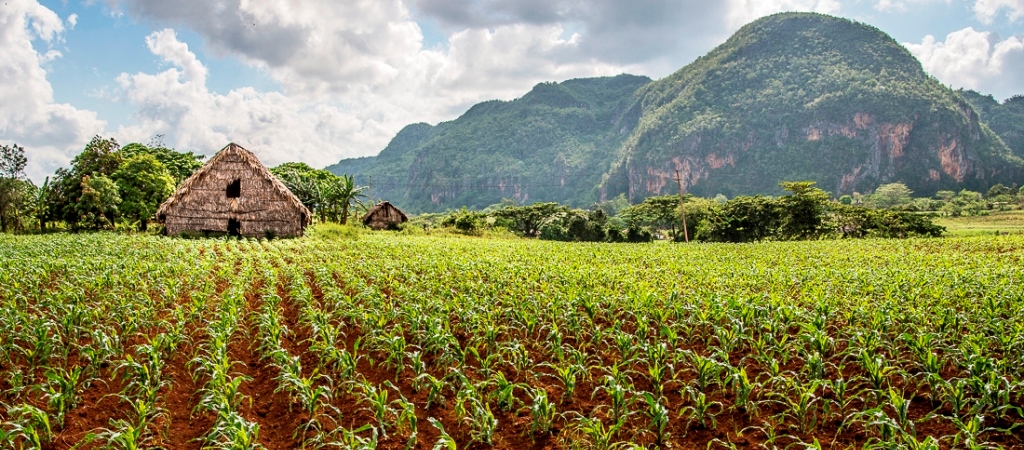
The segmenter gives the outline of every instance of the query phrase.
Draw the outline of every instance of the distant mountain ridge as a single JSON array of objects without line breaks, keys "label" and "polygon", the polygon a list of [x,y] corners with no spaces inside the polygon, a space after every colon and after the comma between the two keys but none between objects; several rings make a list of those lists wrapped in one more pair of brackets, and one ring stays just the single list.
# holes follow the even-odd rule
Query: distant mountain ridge
[{"label": "distant mountain ridge", "polygon": [[[924,72],[919,62],[892,38],[873,27],[830,16],[805,13],[786,13],[765,17],[742,28],[724,44],[666,78],[657,81],[630,75],[539,84],[520,99],[479,103],[456,120],[432,126],[420,123],[404,128],[377,157],[341,161],[327,170],[355,175],[361,185],[373,178],[375,197],[385,198],[413,212],[438,211],[466,206],[478,209],[508,197],[522,203],[551,200],[583,207],[624,193],[632,202],[677,191],[676,173],[689,193],[704,195],[778,194],[780,180],[812,180],[835,195],[871,191],[880,184],[899,181],[924,195],[943,189],[981,189],[1000,181],[1008,185],[1021,175],[1024,162],[981,118],[976,109],[987,102],[950,90]],[[1015,108],[998,114],[1001,129],[1017,132]]]},{"label": "distant mountain ridge", "polygon": [[344,160],[327,168],[331,172],[352,174],[360,184],[369,184],[372,176],[374,196],[387,199],[414,212],[438,210],[462,206],[483,207],[509,197],[520,202],[551,201],[573,204],[589,203],[597,196],[597,187],[615,159],[614,151],[627,136],[628,130],[618,128],[622,115],[638,88],[651,82],[650,78],[631,75],[571,80],[560,83],[540,83],[524,96],[512,101],[489,101],[475,105],[456,120],[432,126],[422,123],[406,126],[377,157]]}]

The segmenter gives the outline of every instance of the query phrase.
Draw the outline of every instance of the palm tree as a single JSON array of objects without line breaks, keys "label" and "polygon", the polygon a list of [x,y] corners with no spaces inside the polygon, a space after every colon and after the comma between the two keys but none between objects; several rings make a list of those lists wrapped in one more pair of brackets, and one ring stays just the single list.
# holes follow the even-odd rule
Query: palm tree
[{"label": "palm tree", "polygon": [[344,225],[347,221],[351,204],[362,205],[361,199],[368,197],[362,192],[367,188],[364,186],[356,186],[352,175],[341,175],[330,180],[326,186],[326,197],[333,208],[340,207],[341,211],[340,218],[340,223]]}]

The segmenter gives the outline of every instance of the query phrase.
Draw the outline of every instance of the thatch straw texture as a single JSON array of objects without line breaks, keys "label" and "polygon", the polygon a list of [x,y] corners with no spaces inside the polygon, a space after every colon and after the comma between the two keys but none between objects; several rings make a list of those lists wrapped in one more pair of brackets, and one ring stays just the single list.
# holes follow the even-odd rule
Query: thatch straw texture
[{"label": "thatch straw texture", "polygon": [[[312,215],[296,196],[265,167],[253,153],[232,142],[215,155],[198,171],[185,181],[175,193],[161,205],[156,214],[157,219],[165,224],[167,234],[174,235],[184,232],[236,232],[242,236],[261,237],[270,234],[282,237],[302,236],[305,226],[310,224]],[[236,192],[231,192],[233,183],[238,188]],[[229,230],[229,225],[234,225],[237,230]]]},{"label": "thatch straw texture", "polygon": [[368,211],[362,218],[363,224],[374,229],[384,229],[393,228],[400,224],[408,221],[407,215],[386,200],[379,203]]}]

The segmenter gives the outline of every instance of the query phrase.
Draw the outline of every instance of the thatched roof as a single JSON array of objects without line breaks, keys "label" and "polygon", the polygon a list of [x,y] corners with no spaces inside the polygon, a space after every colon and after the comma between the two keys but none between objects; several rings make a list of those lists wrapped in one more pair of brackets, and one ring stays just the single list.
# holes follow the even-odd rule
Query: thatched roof
[{"label": "thatched roof", "polygon": [[[228,217],[253,224],[263,222],[288,222],[303,228],[311,222],[312,214],[291,191],[264,166],[253,153],[236,144],[232,143],[222,149],[179,187],[171,197],[162,204],[156,213],[158,220],[175,216],[176,228],[184,222],[194,223],[202,229],[216,230],[225,227],[220,221],[226,221]],[[225,188],[231,179],[240,180],[242,185],[239,189],[237,180],[234,187],[245,192],[244,198],[236,198],[239,194],[225,196]],[[215,226],[201,223],[214,221],[219,225]],[[270,228],[286,226],[281,224],[270,224]]]},{"label": "thatched roof", "polygon": [[375,228],[385,228],[408,221],[408,216],[399,209],[387,201],[382,201],[369,210],[362,218],[363,224]]}]

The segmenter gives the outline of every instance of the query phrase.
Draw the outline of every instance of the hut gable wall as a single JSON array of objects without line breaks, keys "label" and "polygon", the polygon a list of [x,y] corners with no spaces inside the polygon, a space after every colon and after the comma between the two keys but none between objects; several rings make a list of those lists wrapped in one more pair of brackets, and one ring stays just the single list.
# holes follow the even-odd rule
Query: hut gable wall
[{"label": "hut gable wall", "polygon": [[366,226],[376,229],[380,229],[391,228],[408,221],[408,218],[403,212],[393,205],[385,201],[375,206],[363,216],[362,221]]},{"label": "hut gable wall", "polygon": [[[183,184],[179,190],[158,210],[157,217],[163,220],[168,234],[209,231],[227,232],[229,220],[239,221],[239,233],[246,236],[263,236],[269,233],[279,236],[300,236],[311,219],[311,212],[249,152],[234,144],[226,147]],[[228,186],[238,179],[240,189],[238,197],[228,197]]]}]

